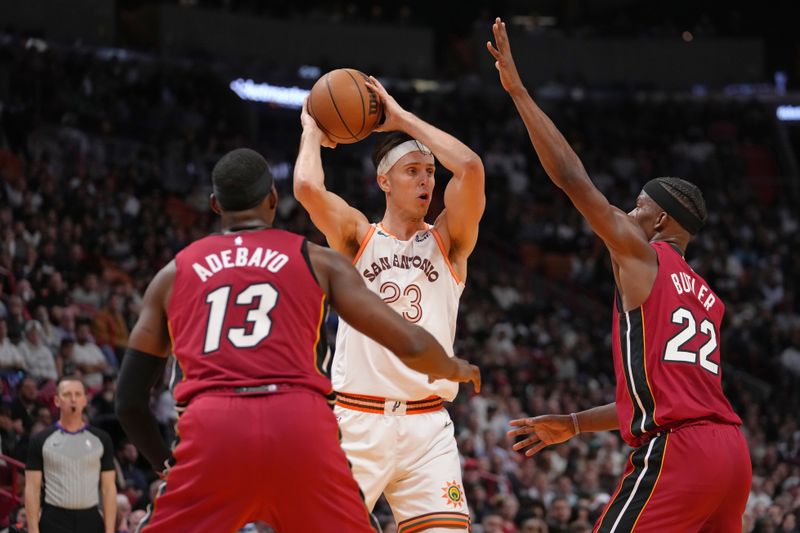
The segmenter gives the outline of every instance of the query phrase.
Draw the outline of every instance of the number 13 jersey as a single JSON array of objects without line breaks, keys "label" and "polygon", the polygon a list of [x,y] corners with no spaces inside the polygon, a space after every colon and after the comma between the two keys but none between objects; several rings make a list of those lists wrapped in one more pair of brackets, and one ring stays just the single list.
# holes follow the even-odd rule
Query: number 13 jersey
[{"label": "number 13 jersey", "polygon": [[620,298],[615,298],[612,344],[617,383],[616,398],[621,434],[627,443],[635,447],[641,444],[645,437],[681,423],[699,420],[741,425],[741,420],[733,411],[723,392],[721,383],[720,330],[725,308],[723,302],[670,244],[663,242],[650,243],[657,253],[658,272],[649,296],[640,308],[624,312]]},{"label": "number 13 jersey", "polygon": [[[372,224],[369,229],[353,262],[356,269],[369,289],[378,294],[386,303],[407,320],[427,329],[452,358],[459,301],[464,285],[450,265],[439,234],[433,227],[416,232],[409,240],[403,241],[392,235],[379,224]],[[429,385],[427,376],[406,367],[392,352],[340,321],[337,336],[332,375],[334,389],[339,392],[411,401],[437,396],[449,401],[455,398],[459,384],[440,379]]]},{"label": "number 13 jersey", "polygon": [[312,273],[303,237],[277,228],[210,235],[191,244],[175,256],[176,271],[167,311],[174,353],[182,369],[184,377],[175,389],[176,402],[187,402],[196,394],[207,391],[223,392],[242,387],[260,387],[271,384],[287,384],[309,388],[332,398],[332,389],[327,370],[329,355],[324,328],[327,305],[326,297]]}]

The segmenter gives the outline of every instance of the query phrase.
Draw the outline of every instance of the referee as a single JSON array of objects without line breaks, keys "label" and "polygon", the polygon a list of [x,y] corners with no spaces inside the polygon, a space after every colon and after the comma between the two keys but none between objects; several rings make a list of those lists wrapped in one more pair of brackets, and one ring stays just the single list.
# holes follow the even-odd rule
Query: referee
[{"label": "referee", "polygon": [[[30,441],[25,478],[25,508],[28,520],[28,532],[35,533],[115,533],[116,492],[112,445],[108,433],[84,423],[83,412],[87,404],[85,386],[77,377],[64,377],[59,380],[55,402],[60,411],[59,421],[53,426],[34,435]],[[98,507],[101,493],[102,495],[102,517]],[[42,485],[44,485],[44,503],[42,504]]]}]

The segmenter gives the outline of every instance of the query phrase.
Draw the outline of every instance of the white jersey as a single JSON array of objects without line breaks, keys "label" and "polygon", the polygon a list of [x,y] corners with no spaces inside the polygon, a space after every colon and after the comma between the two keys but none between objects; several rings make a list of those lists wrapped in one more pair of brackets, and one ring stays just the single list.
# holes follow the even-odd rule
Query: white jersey
[{"label": "white jersey", "polygon": [[[372,224],[353,262],[368,288],[377,294],[399,314],[430,332],[452,358],[459,301],[464,285],[453,269],[446,254],[439,234],[432,226],[417,232],[407,241],[400,240],[386,231],[380,224]],[[333,388],[339,392],[411,401],[423,399],[435,395],[449,401],[455,399],[459,384],[439,379],[430,385],[426,375],[410,369],[392,352],[354,329],[341,320],[337,334],[332,376]]]}]

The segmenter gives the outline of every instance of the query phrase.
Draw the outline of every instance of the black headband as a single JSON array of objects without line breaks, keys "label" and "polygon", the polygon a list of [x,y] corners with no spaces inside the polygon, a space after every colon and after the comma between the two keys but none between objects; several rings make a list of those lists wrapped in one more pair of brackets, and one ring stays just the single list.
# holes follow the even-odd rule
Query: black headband
[{"label": "black headband", "polygon": [[261,176],[249,184],[236,187],[225,187],[221,189],[215,183],[213,187],[214,193],[221,208],[227,211],[241,211],[253,208],[261,202],[270,192],[273,182],[273,178],[268,165]]},{"label": "black headband", "polygon": [[702,227],[705,221],[696,216],[668,191],[658,179],[653,179],[644,185],[643,190],[669,215],[673,218],[692,235],[696,234]]}]

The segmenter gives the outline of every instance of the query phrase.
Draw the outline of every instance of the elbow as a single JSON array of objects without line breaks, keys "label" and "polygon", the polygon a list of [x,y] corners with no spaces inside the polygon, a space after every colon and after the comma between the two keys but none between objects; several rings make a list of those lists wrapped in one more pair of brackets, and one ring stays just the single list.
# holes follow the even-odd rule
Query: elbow
[{"label": "elbow", "polygon": [[322,193],[324,191],[320,187],[312,182],[301,174],[295,172],[293,186],[293,192],[295,197],[299,202],[303,203]]},{"label": "elbow", "polygon": [[401,345],[397,347],[396,354],[405,364],[411,366],[416,361],[423,358],[427,351],[429,346],[426,338],[424,332],[416,331],[410,331],[408,335],[403,338]]},{"label": "elbow", "polygon": [[115,400],[114,408],[115,414],[118,420],[123,427],[127,427],[132,419],[134,419],[141,411],[141,406],[135,402],[129,401],[124,397],[118,395]]},{"label": "elbow", "polygon": [[478,175],[483,176],[484,172],[484,167],[481,158],[475,153],[470,151],[470,153],[464,159],[461,164],[462,167],[466,173],[473,175]]}]

